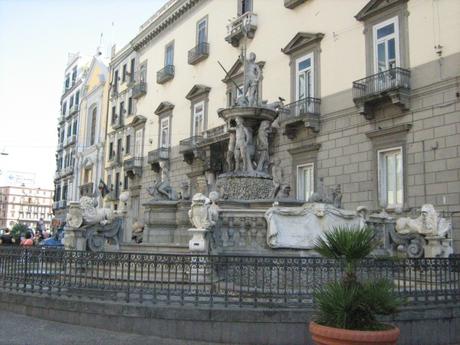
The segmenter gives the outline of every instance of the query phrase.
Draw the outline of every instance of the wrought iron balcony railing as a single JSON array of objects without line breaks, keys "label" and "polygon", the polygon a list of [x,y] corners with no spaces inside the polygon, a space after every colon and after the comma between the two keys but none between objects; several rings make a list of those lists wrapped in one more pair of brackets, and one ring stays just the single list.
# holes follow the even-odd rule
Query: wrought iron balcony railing
[{"label": "wrought iron balcony railing", "polygon": [[225,40],[237,48],[241,39],[246,36],[251,39],[254,37],[257,26],[257,15],[252,12],[246,12],[230,23],[227,27],[228,34],[225,38]]},{"label": "wrought iron balcony railing", "polygon": [[200,135],[196,135],[180,141],[179,144],[179,153],[181,153],[192,152],[196,147],[203,139],[204,138]]},{"label": "wrought iron balcony railing", "polygon": [[353,99],[357,99],[376,96],[388,91],[399,88],[410,89],[410,71],[399,67],[395,67],[386,71],[378,73],[362,79],[353,82]]},{"label": "wrought iron balcony railing", "polygon": [[72,135],[67,137],[65,141],[64,147],[67,147],[68,146],[76,143],[76,135],[74,134]]},{"label": "wrought iron balcony railing", "polygon": [[280,124],[285,127],[285,134],[291,139],[295,137],[298,125],[301,124],[306,128],[311,128],[315,132],[319,132],[320,114],[320,108],[321,100],[318,98],[308,97],[289,104],[285,106],[283,110],[280,114]]},{"label": "wrought iron balcony railing", "polygon": [[168,160],[169,158],[170,153],[170,149],[166,147],[162,147],[155,150],[148,152],[148,163],[150,164],[158,162],[161,160]]},{"label": "wrought iron balcony railing", "polygon": [[157,72],[157,82],[158,84],[162,84],[174,78],[175,73],[175,69],[174,65],[166,65],[166,66]]},{"label": "wrought iron balcony railing", "polygon": [[113,115],[112,118],[111,125],[113,129],[118,129],[124,126],[124,122],[123,117],[118,115]]},{"label": "wrought iron balcony railing", "polygon": [[147,91],[147,86],[146,82],[140,81],[135,83],[132,89],[132,98],[137,99],[145,95]]},{"label": "wrought iron balcony railing", "polygon": [[141,176],[142,174],[143,162],[143,158],[141,157],[131,157],[133,158],[126,159],[123,164],[125,172],[127,173],[128,177],[132,178],[135,176]]},{"label": "wrought iron balcony railing", "polygon": [[188,63],[192,65],[193,65],[205,59],[209,56],[209,43],[205,42],[201,42],[196,46],[190,50],[189,49],[188,56]]},{"label": "wrought iron balcony railing", "polygon": [[74,167],[72,166],[69,166],[65,167],[65,168],[61,170],[61,177],[63,177],[73,174],[73,171]]},{"label": "wrought iron balcony railing", "polygon": [[70,106],[69,115],[72,115],[78,112],[79,110],[79,106],[77,105],[73,105],[71,108]]},{"label": "wrought iron balcony railing", "polygon": [[404,109],[409,109],[410,74],[409,70],[398,67],[390,69],[353,82],[353,101],[359,109],[359,112],[369,119],[375,118],[372,109],[375,104],[387,99],[390,99],[392,103],[400,106]]}]

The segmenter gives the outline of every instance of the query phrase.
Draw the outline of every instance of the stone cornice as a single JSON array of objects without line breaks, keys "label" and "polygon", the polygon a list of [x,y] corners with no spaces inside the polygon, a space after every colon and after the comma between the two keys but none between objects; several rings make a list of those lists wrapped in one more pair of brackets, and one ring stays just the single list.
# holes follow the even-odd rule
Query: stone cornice
[{"label": "stone cornice", "polygon": [[321,41],[324,36],[324,33],[314,33],[298,32],[281,51],[285,54],[289,55],[298,50],[315,43]]},{"label": "stone cornice", "polygon": [[203,0],[176,0],[178,1],[174,4],[163,13],[161,14],[155,19],[133,39],[130,43],[134,50],[138,50],[142,48],[147,45],[150,41],[180,18],[192,8],[196,5]]},{"label": "stone cornice", "polygon": [[368,18],[378,14],[392,7],[399,5],[399,4],[407,2],[409,0],[371,0],[363,7],[355,17],[358,21],[363,21],[368,19]]},{"label": "stone cornice", "polygon": [[371,138],[372,139],[378,137],[390,135],[400,133],[407,132],[412,128],[412,124],[408,123],[404,124],[403,124],[392,127],[374,130],[365,133],[367,137]]},{"label": "stone cornice", "polygon": [[302,153],[314,151],[319,151],[321,144],[319,143],[314,143],[316,144],[311,144],[302,146],[297,148],[290,149],[286,150],[292,155],[300,154]]}]

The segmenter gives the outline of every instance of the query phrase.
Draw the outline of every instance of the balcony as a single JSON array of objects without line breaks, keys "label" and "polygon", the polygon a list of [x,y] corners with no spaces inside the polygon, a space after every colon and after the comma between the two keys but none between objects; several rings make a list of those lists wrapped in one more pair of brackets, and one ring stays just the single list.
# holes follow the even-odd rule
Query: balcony
[{"label": "balcony", "polygon": [[64,147],[67,147],[71,145],[76,143],[76,135],[74,134],[72,135],[67,137],[65,141]]},{"label": "balcony", "polygon": [[64,142],[58,142],[57,149],[57,151],[62,150],[64,146]]},{"label": "balcony", "polygon": [[73,173],[73,166],[68,166],[61,170],[61,177],[65,177],[69,175],[72,175]]},{"label": "balcony", "polygon": [[114,152],[112,156],[109,157],[109,166],[110,168],[114,168],[120,166],[122,162],[121,161],[121,154],[116,155],[115,152]]},{"label": "balcony", "polygon": [[389,101],[393,104],[400,106],[404,110],[409,110],[410,82],[410,71],[402,68],[396,67],[353,82],[353,100],[359,111],[368,120],[375,118],[374,109],[375,106]]},{"label": "balcony", "polygon": [[307,1],[308,0],[284,0],[284,6],[289,9],[293,9],[299,5]]},{"label": "balcony", "polygon": [[65,121],[65,116],[64,114],[60,114],[58,118],[58,124],[60,125],[64,123]]},{"label": "balcony", "polygon": [[116,130],[123,127],[124,126],[124,122],[123,117],[115,114],[112,116],[112,120],[111,123],[112,129]]},{"label": "balcony", "polygon": [[79,110],[79,109],[78,105],[72,105],[74,106],[70,107],[69,112],[69,116],[70,116],[78,112]]},{"label": "balcony", "polygon": [[123,164],[124,168],[125,171],[129,178],[133,178],[136,176],[142,176],[143,161],[143,157],[134,157],[132,158],[126,159]]},{"label": "balcony", "polygon": [[61,209],[66,207],[66,200],[59,200],[61,201],[57,201],[53,202],[53,207],[52,205],[53,210]]},{"label": "balcony", "polygon": [[165,67],[157,72],[157,83],[159,84],[163,84],[170,80],[174,78],[175,72],[175,70],[174,65],[166,65]]},{"label": "balcony", "polygon": [[159,164],[161,160],[162,161],[166,161],[169,160],[170,154],[170,149],[166,147],[162,147],[155,150],[148,152],[148,156],[147,163],[151,164],[152,170],[156,171],[154,172],[159,172],[160,168]]},{"label": "balcony", "polygon": [[87,183],[80,186],[80,197],[87,196],[93,196],[94,192],[94,183],[92,182],[88,183]]},{"label": "balcony", "polygon": [[190,50],[189,49],[188,56],[188,62],[190,65],[194,65],[201,61],[205,59],[209,56],[209,43],[205,42],[201,42],[196,46]]},{"label": "balcony", "polygon": [[235,47],[238,47],[241,39],[246,36],[251,39],[254,37],[257,26],[257,15],[251,12],[247,12],[230,23],[227,27],[228,34],[224,39]]},{"label": "balcony", "polygon": [[319,133],[320,121],[320,106],[321,100],[317,98],[308,97],[298,101],[288,104],[280,114],[280,124],[284,131],[283,133],[290,139],[295,139],[297,132],[300,128],[309,128],[315,133]]},{"label": "balcony", "polygon": [[192,136],[192,137],[182,140],[179,143],[179,153],[184,155],[184,161],[189,164],[192,164],[194,158],[202,159],[203,157],[204,152],[198,148],[198,145],[202,142],[203,138],[202,136]]},{"label": "balcony", "polygon": [[147,86],[146,82],[141,81],[135,83],[132,89],[132,98],[137,99],[145,95],[147,91]]},{"label": "balcony", "polygon": [[60,171],[56,171],[54,175],[54,179],[57,180],[61,178],[61,172]]}]

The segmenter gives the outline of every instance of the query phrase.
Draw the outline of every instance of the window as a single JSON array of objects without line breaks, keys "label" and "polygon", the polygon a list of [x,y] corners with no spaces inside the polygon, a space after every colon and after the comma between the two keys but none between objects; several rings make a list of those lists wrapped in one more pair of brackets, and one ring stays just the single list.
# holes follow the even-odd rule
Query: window
[{"label": "window", "polygon": [[129,185],[128,183],[129,179],[127,175],[125,175],[124,178],[123,189],[126,190],[128,189]]},{"label": "window", "polygon": [[297,200],[308,200],[311,195],[313,194],[314,190],[314,164],[306,164],[297,166]]},{"label": "window", "polygon": [[296,60],[296,101],[311,97],[314,97],[314,92],[313,87],[314,83],[313,78],[314,78],[313,71],[313,54],[309,54],[300,58]]},{"label": "window", "polygon": [[70,87],[70,75],[68,74],[66,75],[65,84],[65,90],[69,89]]},{"label": "window", "polygon": [[374,53],[375,58],[374,61],[374,70],[377,73],[399,66],[398,22],[396,16],[373,27]]},{"label": "window", "polygon": [[197,23],[197,44],[199,45],[207,42],[207,18],[208,17],[204,18]]},{"label": "window", "polygon": [[142,148],[143,130],[141,129],[135,131],[135,145],[134,150],[135,157],[142,157]]},{"label": "window", "polygon": [[95,144],[96,134],[96,130],[97,112],[97,108],[94,108],[91,115],[91,119],[90,136],[90,146]]},{"label": "window", "polygon": [[122,68],[122,82],[124,83],[126,81],[127,69],[127,64],[124,64]]},{"label": "window", "polygon": [[252,10],[252,0],[238,0],[238,15],[242,15],[246,13],[247,12],[251,12]]},{"label": "window", "polygon": [[109,145],[109,160],[112,160],[114,156],[113,143],[114,142],[110,142]]},{"label": "window", "polygon": [[124,105],[125,107],[124,103],[125,104],[122,100],[122,102],[120,102],[120,106],[119,109],[120,109],[119,111],[120,119],[122,118],[125,112],[125,110]]},{"label": "window", "polygon": [[165,66],[175,65],[174,64],[174,43],[172,43],[167,46],[166,45],[165,54]]},{"label": "window", "polygon": [[130,154],[130,147],[131,139],[131,135],[127,135],[126,137],[125,150],[125,154]]},{"label": "window", "polygon": [[139,77],[139,81],[142,82],[146,82],[147,72],[147,67],[146,63],[143,63],[140,67]]},{"label": "window", "polygon": [[388,208],[403,207],[403,172],[402,147],[397,148],[387,149],[378,151],[378,175],[379,197],[380,206]]},{"label": "window", "polygon": [[78,90],[75,95],[75,104],[78,108],[80,97],[80,91]]},{"label": "window", "polygon": [[86,184],[90,182],[91,178],[91,173],[92,169],[88,168],[90,169],[84,169],[84,184]]},{"label": "window", "polygon": [[70,110],[73,106],[74,102],[74,98],[73,94],[70,98],[69,104],[69,108]]},{"label": "window", "polygon": [[112,106],[112,110],[111,119],[112,124],[114,124],[115,123],[117,118],[116,111],[116,106]]},{"label": "window", "polygon": [[119,195],[119,191],[120,177],[120,173],[117,172],[115,175],[115,198],[118,199]]},{"label": "window", "polygon": [[130,73],[129,71],[130,77],[130,82],[134,81],[135,69],[135,58],[133,58],[131,59],[130,68]]},{"label": "window", "polygon": [[201,135],[204,129],[204,103],[203,101],[194,105],[193,110],[193,123],[192,136],[196,136]]},{"label": "window", "polygon": [[169,146],[169,135],[170,137],[169,130],[169,117],[167,117],[160,120],[160,148],[168,148]]},{"label": "window", "polygon": [[77,133],[77,120],[74,120],[73,125],[73,135],[76,135]]},{"label": "window", "polygon": [[72,125],[70,122],[67,127],[67,138],[71,136],[72,132]]},{"label": "window", "polygon": [[67,109],[67,104],[65,101],[62,105],[62,114],[65,115],[66,115]]},{"label": "window", "polygon": [[76,81],[77,77],[77,66],[75,66],[73,67],[72,76],[72,85],[74,85]]},{"label": "window", "polygon": [[117,141],[117,146],[116,157],[116,161],[119,162],[121,161],[122,143],[122,139],[120,137]]},{"label": "window", "polygon": [[118,70],[116,70],[114,74],[113,87],[114,92],[117,92],[118,88]]},{"label": "window", "polygon": [[128,100],[128,115],[132,115],[133,113],[133,102],[132,97],[129,97]]}]

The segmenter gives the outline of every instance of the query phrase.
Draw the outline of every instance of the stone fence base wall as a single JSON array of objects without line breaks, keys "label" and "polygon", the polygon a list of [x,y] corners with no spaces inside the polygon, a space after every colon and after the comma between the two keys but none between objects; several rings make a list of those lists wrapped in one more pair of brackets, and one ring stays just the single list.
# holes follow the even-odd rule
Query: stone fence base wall
[{"label": "stone fence base wall", "polygon": [[[312,314],[311,309],[300,310],[278,309],[212,308],[137,305],[66,298],[57,298],[0,291],[0,309],[55,321],[116,331],[128,332],[174,339],[205,341],[212,343],[255,345],[298,345],[313,344],[306,328]],[[388,321],[398,324],[402,330],[399,345],[452,345],[460,343],[460,304],[454,304],[404,309],[396,318]]]}]

